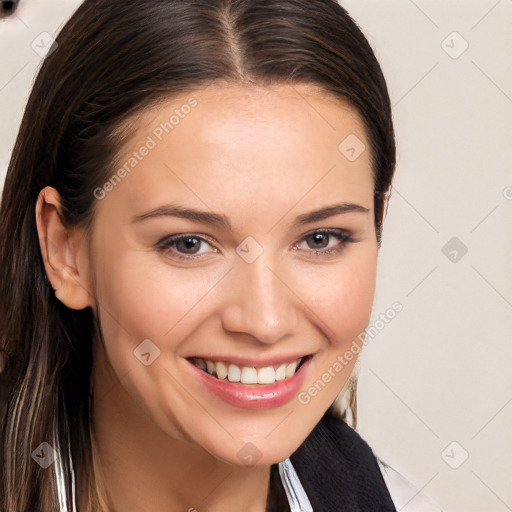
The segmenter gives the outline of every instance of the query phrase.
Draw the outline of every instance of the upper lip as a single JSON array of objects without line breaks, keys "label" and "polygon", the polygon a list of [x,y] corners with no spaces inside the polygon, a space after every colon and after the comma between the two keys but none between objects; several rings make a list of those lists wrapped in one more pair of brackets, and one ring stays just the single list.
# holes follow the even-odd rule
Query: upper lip
[{"label": "upper lip", "polygon": [[308,357],[313,354],[297,354],[293,355],[274,356],[262,358],[245,358],[238,356],[210,356],[196,355],[185,358],[188,359],[203,359],[215,362],[221,361],[224,362],[232,363],[239,366],[244,366],[257,368],[261,368],[271,366],[280,365],[284,363],[290,363],[299,359]]}]

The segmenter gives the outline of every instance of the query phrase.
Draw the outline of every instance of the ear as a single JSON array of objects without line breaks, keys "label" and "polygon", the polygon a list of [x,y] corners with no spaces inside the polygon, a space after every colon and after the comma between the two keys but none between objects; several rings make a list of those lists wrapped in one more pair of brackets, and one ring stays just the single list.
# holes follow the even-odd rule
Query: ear
[{"label": "ear", "polygon": [[66,225],[58,191],[52,187],[46,187],[40,191],[37,199],[35,212],[39,240],[46,273],[58,299],[71,309],[80,310],[93,305],[93,295],[90,289],[90,265],[87,248],[87,241],[82,230],[77,228],[69,229]]}]

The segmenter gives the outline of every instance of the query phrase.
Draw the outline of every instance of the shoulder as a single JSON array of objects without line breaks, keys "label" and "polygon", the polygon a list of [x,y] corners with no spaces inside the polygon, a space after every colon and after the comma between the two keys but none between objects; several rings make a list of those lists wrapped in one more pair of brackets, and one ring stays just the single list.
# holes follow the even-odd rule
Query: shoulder
[{"label": "shoulder", "polygon": [[392,499],[395,505],[396,509],[402,512],[443,512],[440,506],[435,503],[432,499],[422,492],[402,475],[386,463],[377,458],[378,464]]}]

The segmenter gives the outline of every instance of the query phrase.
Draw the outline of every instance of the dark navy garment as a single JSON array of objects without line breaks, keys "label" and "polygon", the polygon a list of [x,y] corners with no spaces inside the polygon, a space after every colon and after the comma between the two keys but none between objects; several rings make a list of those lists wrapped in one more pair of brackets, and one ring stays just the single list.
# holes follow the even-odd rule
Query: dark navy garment
[{"label": "dark navy garment", "polygon": [[[290,457],[292,463],[312,506],[314,512],[397,512],[373,451],[357,432],[343,421],[333,415],[330,408],[303,443]],[[271,468],[270,488],[267,504],[267,512],[290,512],[290,507],[278,471],[278,465],[274,464]]]}]

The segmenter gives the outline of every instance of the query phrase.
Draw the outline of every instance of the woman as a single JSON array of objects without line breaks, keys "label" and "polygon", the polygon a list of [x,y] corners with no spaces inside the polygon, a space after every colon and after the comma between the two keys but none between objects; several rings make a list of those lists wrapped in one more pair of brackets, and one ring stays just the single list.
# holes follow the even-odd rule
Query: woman
[{"label": "woman", "polygon": [[[5,278],[1,281],[0,344],[9,363],[2,375],[5,405],[2,512],[49,511],[236,511],[394,511],[408,482],[377,458],[351,426],[341,400],[348,401],[355,421],[355,366],[371,313],[384,212],[395,166],[395,145],[389,97],[381,69],[366,39],[344,9],[332,0],[196,0],[110,1],[86,0],[59,34],[35,81],[8,170],[0,211],[0,267]],[[416,498],[417,510],[438,510],[426,497]]]}]

